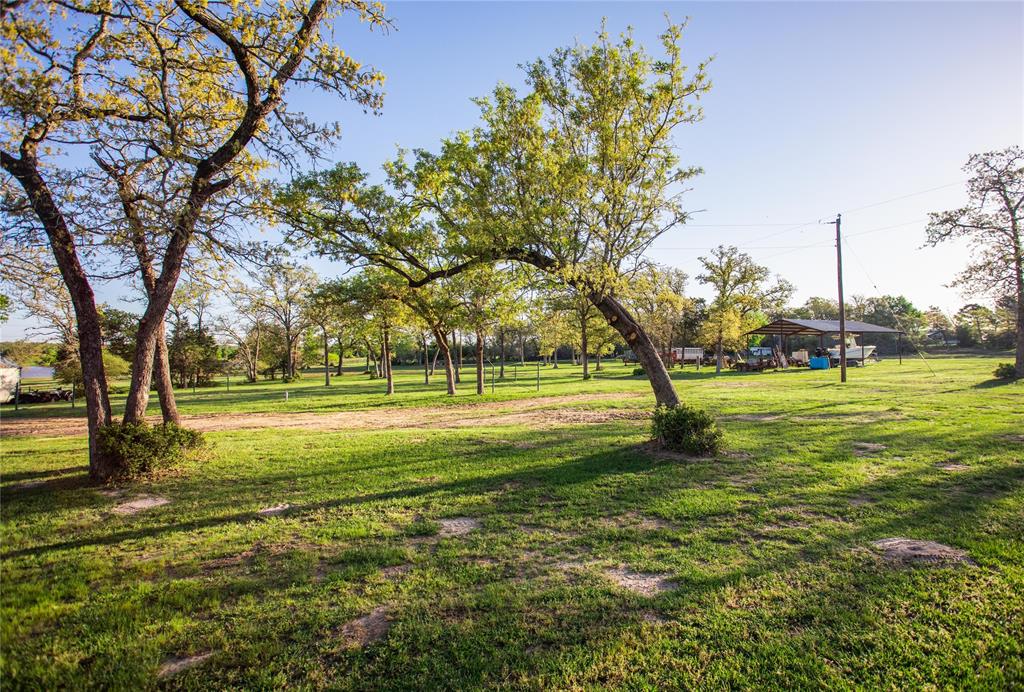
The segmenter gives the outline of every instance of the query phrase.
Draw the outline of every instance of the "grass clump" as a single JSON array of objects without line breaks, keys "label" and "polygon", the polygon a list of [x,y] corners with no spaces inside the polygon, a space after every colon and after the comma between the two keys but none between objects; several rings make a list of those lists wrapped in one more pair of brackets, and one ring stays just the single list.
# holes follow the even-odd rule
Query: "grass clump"
[{"label": "grass clump", "polygon": [[711,456],[721,451],[723,444],[723,435],[714,418],[704,410],[682,404],[675,407],[657,406],[654,412],[652,424],[652,431],[656,440],[668,449],[696,456]]},{"label": "grass clump", "polygon": [[1008,380],[1014,380],[1018,378],[1014,364],[1010,363],[1000,363],[994,371],[994,376],[999,379]]},{"label": "grass clump", "polygon": [[98,443],[100,451],[114,460],[118,470],[118,480],[131,479],[161,469],[170,468],[182,461],[187,451],[202,447],[205,443],[202,433],[173,423],[151,426],[144,422],[132,423],[117,423],[105,426],[99,430]]},{"label": "grass clump", "polygon": [[642,376],[646,374],[645,369],[642,367],[637,367],[633,369],[632,374],[634,376]]}]

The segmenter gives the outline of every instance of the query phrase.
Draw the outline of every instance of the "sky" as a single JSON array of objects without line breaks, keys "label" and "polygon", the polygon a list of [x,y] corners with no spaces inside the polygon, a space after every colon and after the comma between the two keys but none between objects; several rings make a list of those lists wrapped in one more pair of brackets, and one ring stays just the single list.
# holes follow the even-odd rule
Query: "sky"
[{"label": "sky", "polygon": [[[592,41],[604,17],[611,34],[633,27],[635,38],[654,52],[668,15],[675,21],[690,18],[684,37],[684,58],[690,65],[711,56],[712,91],[703,99],[704,121],[679,128],[674,138],[682,164],[703,167],[683,200],[693,220],[668,232],[651,247],[650,258],[689,273],[689,295],[712,297],[696,280],[700,257],[717,244],[736,245],[797,287],[794,305],[813,295],[836,295],[834,226],[824,224],[842,212],[846,295],[903,294],[922,309],[935,305],[952,314],[966,299],[947,285],[969,258],[964,244],[924,248],[927,213],[960,206],[965,202],[963,165],[971,154],[1024,143],[1024,3],[742,2],[393,2],[386,5],[395,27],[384,33],[342,18],[335,26],[335,40],[354,58],[381,70],[387,77],[382,115],[367,114],[353,104],[300,90],[289,93],[293,106],[320,120],[340,120],[343,135],[321,166],[350,160],[373,172],[399,147],[435,149],[443,137],[476,124],[479,113],[471,98],[488,94],[499,81],[522,87],[521,64],[549,54],[556,47]],[[2,328],[2,339],[19,338],[30,324],[14,318]],[[304,260],[328,277],[345,269],[316,259]],[[124,289],[110,286],[98,292],[100,300],[118,303]]]}]

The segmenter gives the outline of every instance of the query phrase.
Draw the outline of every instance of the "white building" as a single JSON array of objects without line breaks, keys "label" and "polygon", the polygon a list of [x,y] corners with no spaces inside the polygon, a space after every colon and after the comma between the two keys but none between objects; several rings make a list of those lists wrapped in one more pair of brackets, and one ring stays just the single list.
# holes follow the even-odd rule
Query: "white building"
[{"label": "white building", "polygon": [[10,402],[14,400],[16,390],[20,381],[21,369],[18,364],[3,356],[0,356],[0,404]]}]

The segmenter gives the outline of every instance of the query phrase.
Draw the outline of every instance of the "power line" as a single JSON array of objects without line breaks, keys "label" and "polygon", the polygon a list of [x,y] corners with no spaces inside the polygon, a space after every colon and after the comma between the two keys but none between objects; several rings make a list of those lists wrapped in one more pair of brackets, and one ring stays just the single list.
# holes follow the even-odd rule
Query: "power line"
[{"label": "power line", "polygon": [[[870,283],[874,288],[878,297],[881,298],[893,317],[902,332],[907,333],[899,317],[881,290],[867,271],[866,267],[853,247],[849,242],[847,238],[844,238],[845,245],[853,255],[857,263]],[[910,340],[911,345],[914,347],[916,353],[925,364],[933,377],[936,375],[927,360],[914,342]]]}]

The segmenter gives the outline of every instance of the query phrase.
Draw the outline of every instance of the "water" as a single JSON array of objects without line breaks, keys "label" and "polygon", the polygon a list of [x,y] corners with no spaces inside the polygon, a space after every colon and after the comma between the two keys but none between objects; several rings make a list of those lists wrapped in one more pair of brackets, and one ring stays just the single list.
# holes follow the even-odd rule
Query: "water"
[{"label": "water", "polygon": [[22,379],[37,378],[48,379],[52,379],[54,374],[54,368],[47,366],[28,366],[22,368]]}]

